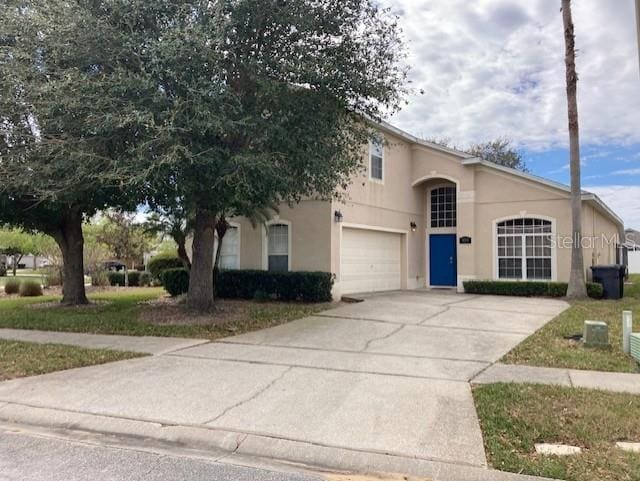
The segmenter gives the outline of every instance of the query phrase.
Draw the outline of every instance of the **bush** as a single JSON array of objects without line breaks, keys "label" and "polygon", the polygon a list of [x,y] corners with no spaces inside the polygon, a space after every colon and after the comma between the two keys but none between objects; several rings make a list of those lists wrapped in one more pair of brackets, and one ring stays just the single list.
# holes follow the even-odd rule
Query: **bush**
[{"label": "bush", "polygon": [[62,276],[60,268],[53,266],[48,266],[38,270],[45,280],[45,284],[47,287],[60,286],[62,285]]},{"label": "bush", "polygon": [[91,285],[95,287],[106,286],[110,285],[110,281],[109,272],[103,270],[93,271],[90,275],[91,279]]},{"label": "bush", "polygon": [[43,291],[40,282],[28,280],[30,281],[24,281],[20,284],[19,289],[19,295],[22,297],[34,297],[43,296]]},{"label": "bush", "polygon": [[146,287],[151,285],[153,280],[151,275],[149,272],[145,271],[140,273],[139,284],[141,286],[142,286]]},{"label": "bush", "polygon": [[147,268],[153,279],[162,282],[161,275],[162,271],[169,269],[184,268],[184,265],[182,261],[178,256],[171,254],[159,254],[151,259],[148,263]]},{"label": "bush", "polygon": [[186,293],[189,287],[189,271],[183,267],[181,268],[173,268],[162,271],[162,284],[166,291],[172,296],[177,296]]},{"label": "bush", "polygon": [[587,293],[590,298],[597,299],[602,299],[604,292],[602,284],[593,282],[588,282],[587,285]]},{"label": "bush", "polygon": [[332,300],[331,291],[334,281],[332,273],[300,271],[296,272],[273,272],[258,270],[230,270],[220,271],[216,284],[216,295],[223,298],[255,299],[273,298],[286,301],[301,300],[307,302],[328,302]]},{"label": "bush", "polygon": [[19,291],[21,284],[21,280],[12,279],[6,281],[4,288],[5,293],[9,295],[12,294],[17,294]]},{"label": "bush", "polygon": [[[563,297],[567,294],[568,284],[560,282],[524,281],[487,281],[467,281],[463,283],[464,287],[466,293],[475,294],[482,294],[512,296],[539,297],[545,296],[552,297]],[[597,283],[587,283],[587,292],[590,297],[597,299],[602,298],[603,292],[602,285]]]},{"label": "bush", "polygon": [[5,265],[4,264],[0,264],[0,277],[5,277],[7,274],[7,269]]},{"label": "bush", "polygon": [[[125,273],[122,271],[118,272],[108,272],[109,284],[112,286],[125,286]],[[128,287],[138,287],[140,284],[140,272],[136,271],[128,271]]]}]

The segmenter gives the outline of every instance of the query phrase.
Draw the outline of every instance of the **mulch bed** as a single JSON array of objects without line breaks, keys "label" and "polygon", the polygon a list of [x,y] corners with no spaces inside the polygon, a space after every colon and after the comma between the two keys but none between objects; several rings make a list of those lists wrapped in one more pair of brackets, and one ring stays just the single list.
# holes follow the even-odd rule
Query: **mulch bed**
[{"label": "mulch bed", "polygon": [[139,314],[139,321],[157,325],[221,325],[227,323],[246,319],[251,308],[255,306],[255,301],[237,300],[217,300],[213,311],[205,314],[192,312],[187,308],[184,297],[171,298],[166,296],[157,299],[140,303],[146,307]]}]

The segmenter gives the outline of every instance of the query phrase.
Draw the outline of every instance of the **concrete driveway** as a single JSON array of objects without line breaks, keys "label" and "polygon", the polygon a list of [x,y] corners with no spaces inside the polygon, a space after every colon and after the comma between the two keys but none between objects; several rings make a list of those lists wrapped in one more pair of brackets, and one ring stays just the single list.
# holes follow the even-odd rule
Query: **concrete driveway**
[{"label": "concrete driveway", "polygon": [[436,291],[390,293],[367,296],[365,302],[346,305],[281,326],[149,357],[0,383],[0,419],[14,418],[24,420],[26,408],[46,408],[50,416],[62,411],[70,421],[77,414],[158,423],[162,426],[184,426],[201,428],[237,439],[236,451],[243,442],[248,451],[317,465],[321,456],[340,461],[339,467],[348,467],[349,457],[365,453],[371,461],[379,454],[408,462],[449,463],[464,467],[486,467],[486,460],[469,381],[568,306],[563,301],[449,294]]}]

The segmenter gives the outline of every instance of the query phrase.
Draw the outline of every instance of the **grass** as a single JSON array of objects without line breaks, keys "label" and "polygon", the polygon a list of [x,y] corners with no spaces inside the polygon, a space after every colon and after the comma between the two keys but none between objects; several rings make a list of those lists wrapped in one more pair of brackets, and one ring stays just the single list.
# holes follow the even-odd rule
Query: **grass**
[{"label": "grass", "polygon": [[[640,454],[627,453],[614,447],[617,441],[640,442],[640,423],[638,417],[640,410],[640,396],[555,386],[494,384],[474,388],[474,398],[484,437],[485,450],[492,467],[504,471],[562,479],[569,481],[640,481]],[[567,444],[583,448],[582,454],[565,457],[536,455],[534,445],[541,442]]]},{"label": "grass", "polygon": [[[502,362],[513,364],[524,364],[538,366],[615,372],[638,372],[638,367],[635,361],[622,351],[622,310],[631,310],[634,314],[634,332],[640,331],[640,275],[631,275],[632,285],[625,285],[625,297],[620,300],[589,300],[572,302],[572,306],[515,348],[503,358]],[[582,333],[584,320],[601,320],[608,323],[611,347],[607,349],[584,348],[580,343],[564,339],[566,336]]]},{"label": "grass", "polygon": [[172,325],[159,325],[139,320],[139,316],[143,309],[148,307],[139,303],[160,297],[165,292],[160,288],[133,288],[114,291],[107,291],[88,295],[91,300],[107,302],[88,307],[69,307],[53,306],[45,308],[34,308],[30,304],[60,300],[55,295],[35,298],[6,298],[0,300],[0,328],[34,329],[41,330],[143,336],[161,336],[215,339],[276,325],[306,316],[327,308],[327,304],[277,303],[257,303],[249,309],[244,317],[224,324]]},{"label": "grass", "polygon": [[57,344],[40,344],[27,342],[0,340],[0,381],[22,377],[47,373],[61,370],[100,364],[143,356],[142,354],[101,349],[89,349]]}]

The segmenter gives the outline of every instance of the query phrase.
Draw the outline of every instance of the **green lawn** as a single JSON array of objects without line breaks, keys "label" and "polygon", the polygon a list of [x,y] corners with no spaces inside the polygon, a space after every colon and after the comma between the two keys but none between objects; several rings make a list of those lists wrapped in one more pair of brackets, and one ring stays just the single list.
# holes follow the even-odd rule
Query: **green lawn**
[{"label": "green lawn", "polygon": [[10,298],[0,299],[0,328],[13,328],[108,334],[168,336],[204,338],[213,340],[231,335],[272,326],[303,317],[327,308],[327,304],[282,303],[277,302],[257,303],[250,305],[244,317],[223,324],[201,323],[194,325],[159,325],[139,320],[139,316],[144,309],[150,309],[147,305],[140,305],[140,302],[158,298],[165,292],[160,288],[132,288],[115,291],[108,291],[89,295],[90,299],[101,303],[88,307],[67,307],[53,306],[45,308],[32,308],[31,304],[58,300],[60,297],[50,296],[35,298]]},{"label": "green lawn", "polygon": [[[569,481],[640,481],[640,455],[621,451],[614,446],[617,441],[640,442],[640,396],[553,386],[494,384],[474,388],[474,398],[483,433],[485,448],[490,463],[493,467],[504,471],[562,479]],[[537,455],[533,444],[541,442],[567,444],[583,448],[582,454],[566,457]]]},{"label": "green lawn", "polygon": [[141,354],[100,349],[88,349],[56,344],[41,344],[26,342],[0,340],[0,381],[21,377],[42,374],[67,369],[105,363],[144,356]]},{"label": "green lawn", "polygon": [[[640,331],[640,275],[635,275],[630,277],[633,285],[625,285],[625,297],[619,301],[605,300],[597,300],[575,301],[570,308],[561,314],[536,333],[528,338],[505,356],[501,362],[551,367],[606,371],[629,372],[638,372],[638,366],[632,358],[622,352],[622,331],[621,319],[623,310],[631,310],[634,314],[634,332]],[[564,339],[565,336],[582,333],[584,320],[600,320],[608,322],[611,345],[610,349],[598,349],[586,348],[578,343]]]}]

